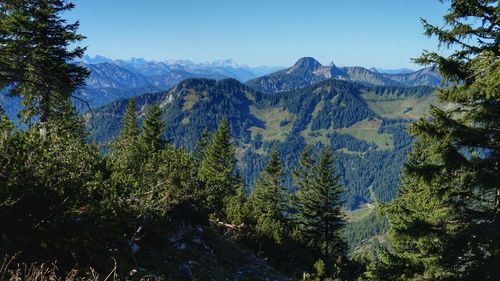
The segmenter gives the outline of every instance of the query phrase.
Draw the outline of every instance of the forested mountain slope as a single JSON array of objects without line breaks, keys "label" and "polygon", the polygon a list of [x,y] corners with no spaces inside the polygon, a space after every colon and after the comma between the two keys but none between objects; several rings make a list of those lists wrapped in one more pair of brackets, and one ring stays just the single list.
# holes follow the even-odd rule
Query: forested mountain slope
[{"label": "forested mountain slope", "polygon": [[[204,129],[215,130],[220,119],[227,116],[237,147],[240,172],[248,183],[252,183],[262,168],[272,147],[277,146],[289,172],[295,164],[299,153],[307,145],[311,145],[315,151],[325,145],[331,145],[337,152],[337,159],[346,186],[345,197],[347,208],[355,208],[362,202],[386,201],[393,197],[399,178],[399,172],[411,141],[404,129],[409,120],[424,115],[434,98],[433,87],[394,87],[372,86],[337,80],[326,80],[302,89],[272,94],[263,94],[233,79],[217,81],[206,79],[187,79],[166,92],[142,95],[136,98],[136,109],[141,115],[150,104],[159,104],[167,126],[166,138],[172,140],[176,146],[194,148]],[[104,143],[115,137],[120,128],[120,121],[128,103],[127,99],[122,99],[86,114],[91,139]]]}]

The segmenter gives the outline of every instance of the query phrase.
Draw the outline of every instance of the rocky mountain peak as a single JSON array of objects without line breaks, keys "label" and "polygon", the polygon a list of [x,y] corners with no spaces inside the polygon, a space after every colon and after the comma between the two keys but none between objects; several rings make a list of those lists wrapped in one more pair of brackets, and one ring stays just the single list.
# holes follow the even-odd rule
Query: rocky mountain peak
[{"label": "rocky mountain peak", "polygon": [[302,69],[310,71],[314,71],[322,67],[322,64],[312,57],[302,57],[304,58],[300,58],[292,67],[292,69]]}]

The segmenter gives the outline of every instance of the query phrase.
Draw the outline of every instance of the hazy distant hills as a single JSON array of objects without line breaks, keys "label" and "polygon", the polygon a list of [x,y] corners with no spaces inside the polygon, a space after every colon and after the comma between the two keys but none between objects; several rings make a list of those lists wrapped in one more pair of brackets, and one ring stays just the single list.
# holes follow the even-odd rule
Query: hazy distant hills
[{"label": "hazy distant hills", "polygon": [[85,56],[82,60],[86,64],[111,63],[143,75],[148,76],[166,75],[173,71],[180,71],[186,74],[201,76],[206,78],[211,77],[216,77],[233,78],[243,82],[264,75],[268,74],[283,68],[284,67],[263,66],[251,67],[244,65],[240,65],[231,59],[221,60],[216,60],[211,62],[201,63],[197,63],[187,60],[171,60],[159,62],[157,61],[149,61],[142,58],[133,58],[126,60],[112,60],[102,56],[89,57]]},{"label": "hazy distant hills", "polygon": [[[88,106],[95,108],[121,98],[127,98],[143,94],[167,90],[183,80],[191,78],[206,78],[218,80],[228,78],[233,78],[243,82],[261,75],[268,74],[281,68],[279,67],[260,66],[253,68],[238,64],[232,60],[220,60],[208,63],[196,63],[186,60],[175,60],[162,62],[150,61],[140,58],[134,58],[127,60],[114,60],[101,56],[90,57],[86,55],[82,60],[77,62],[90,70],[90,75],[86,81],[86,86],[74,93],[79,99],[75,99],[76,105],[80,111],[88,111]],[[0,105],[4,108],[10,118],[14,119],[21,108],[18,99],[13,99],[6,96],[6,91],[0,94]],[[79,102],[80,98],[89,103]]]},{"label": "hazy distant hills", "polygon": [[370,67],[370,71],[382,73],[391,74],[403,74],[415,72],[415,70],[408,68],[389,69],[380,68],[376,67],[372,67],[371,69]]},{"label": "hazy distant hills", "polygon": [[95,64],[82,64],[90,70],[90,74],[86,81],[86,86],[77,93],[80,97],[88,101],[91,107],[97,107],[113,101],[120,98],[127,98],[141,94],[161,91],[166,90],[183,80],[190,78],[199,78],[224,79],[226,76],[214,73],[199,74],[193,73],[178,69],[173,69],[161,64],[153,63],[147,65],[140,65],[132,66],[119,61],[113,62],[103,62]]},{"label": "hazy distant hills", "polygon": [[140,58],[134,58],[127,60],[112,60],[102,56],[91,57],[85,56],[80,63],[86,66],[90,71],[90,75],[86,81],[87,85],[79,93],[82,97],[88,101],[91,107],[97,107],[113,101],[119,98],[125,98],[151,92],[157,92],[167,90],[183,80],[191,78],[205,78],[219,80],[227,78],[233,78],[243,82],[263,74],[267,74],[280,68],[263,66],[253,68],[239,65],[232,60],[221,60],[208,63],[196,63],[186,60],[175,60],[162,62],[150,61]]},{"label": "hazy distant hills", "polygon": [[308,86],[318,82],[330,79],[335,79],[355,82],[373,85],[409,87],[412,86],[430,86],[437,87],[442,83],[439,75],[435,69],[431,68],[426,68],[409,73],[405,71],[395,74],[381,73],[375,69],[369,70],[362,67],[338,67],[332,64],[328,66],[323,66],[316,59],[309,57],[305,57],[298,60],[292,67],[270,74],[250,80],[246,84],[251,87],[265,93],[277,92],[290,90]]}]

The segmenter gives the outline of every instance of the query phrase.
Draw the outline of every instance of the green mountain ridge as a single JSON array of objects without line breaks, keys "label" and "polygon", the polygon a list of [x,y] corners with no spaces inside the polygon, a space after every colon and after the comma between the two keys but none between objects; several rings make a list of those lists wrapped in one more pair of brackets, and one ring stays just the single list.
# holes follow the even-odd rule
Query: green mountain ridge
[{"label": "green mountain ridge", "polygon": [[[233,79],[227,79],[218,81],[207,79],[187,79],[165,92],[142,95],[136,98],[136,109],[141,117],[149,105],[159,104],[163,118],[167,124],[166,139],[172,140],[176,146],[193,150],[204,129],[213,131],[222,117],[227,117],[236,143],[239,171],[250,186],[262,168],[272,147],[279,146],[280,155],[286,164],[288,174],[297,161],[298,152],[306,145],[311,145],[316,151],[325,145],[330,145],[337,151],[336,155],[344,181],[347,187],[345,193],[346,207],[352,209],[362,203],[375,201],[370,192],[370,186],[379,200],[386,201],[391,199],[399,182],[399,171],[410,143],[405,127],[410,120],[423,115],[434,97],[433,88],[424,86],[414,87],[396,87],[372,86],[332,79],[326,80],[305,88],[271,94],[263,94]],[[91,139],[101,143],[106,143],[119,133],[122,116],[128,103],[125,98],[86,114]],[[289,188],[294,188],[288,183]]]}]

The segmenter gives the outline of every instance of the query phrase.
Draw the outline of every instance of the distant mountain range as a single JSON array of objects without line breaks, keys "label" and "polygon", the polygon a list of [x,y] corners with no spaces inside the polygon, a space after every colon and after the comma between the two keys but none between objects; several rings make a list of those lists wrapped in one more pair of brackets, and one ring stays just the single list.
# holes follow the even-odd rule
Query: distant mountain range
[{"label": "distant mountain range", "polygon": [[388,74],[405,74],[415,72],[415,70],[408,68],[389,69],[380,68],[376,67],[374,67],[370,68],[371,71],[376,72]]},{"label": "distant mountain range", "polygon": [[243,82],[264,75],[271,73],[284,68],[279,66],[264,66],[250,67],[246,65],[241,65],[230,59],[201,63],[196,63],[189,60],[169,60],[160,62],[156,61],[148,61],[142,58],[133,58],[126,60],[114,60],[98,55],[94,57],[84,56],[81,61],[87,64],[112,63],[147,76],[158,75],[164,75],[176,70],[197,75],[219,76],[226,78],[233,78]]},{"label": "distant mountain range", "polygon": [[[90,57],[86,56],[78,63],[90,69],[90,75],[86,81],[86,86],[75,93],[80,99],[86,100],[91,108],[95,108],[121,98],[127,98],[147,93],[161,92],[169,89],[185,79],[194,78],[205,78],[219,80],[229,78],[233,78],[243,82],[248,86],[264,93],[284,91],[301,88],[328,79],[336,79],[376,85],[397,86],[412,86],[421,85],[438,86],[441,80],[433,69],[427,68],[412,73],[394,74],[386,74],[368,70],[361,67],[349,67],[323,66],[313,58],[303,58],[297,61],[292,67],[282,70],[283,67],[272,67],[268,66],[250,67],[238,64],[233,60],[221,60],[204,63],[195,63],[188,60],[171,60],[162,62],[150,61],[140,58],[134,58],[126,60],[114,60],[101,56]],[[4,93],[0,93],[0,105],[5,108],[11,118],[16,119],[16,114],[20,109],[19,100],[6,97]],[[75,101],[80,112],[88,110],[87,104]]]},{"label": "distant mountain range", "polygon": [[91,107],[97,107],[113,101],[119,98],[126,98],[150,92],[156,92],[166,90],[185,79],[192,78],[206,78],[218,80],[229,78],[233,78],[243,82],[255,77],[273,72],[281,67],[274,67],[262,66],[253,68],[239,65],[232,60],[220,60],[208,63],[196,63],[186,60],[174,60],[162,62],[150,61],[140,58],[134,58],[127,60],[114,60],[101,56],[92,57],[86,56],[79,63],[90,69],[90,75],[86,82],[86,86],[78,92],[81,97],[88,101]]},{"label": "distant mountain range", "polygon": [[328,66],[324,66],[312,57],[305,57],[298,60],[292,67],[267,75],[250,80],[246,84],[251,87],[262,92],[267,93],[278,92],[305,87],[324,80],[331,79],[350,81],[372,85],[408,87],[421,85],[437,87],[441,84],[441,79],[436,69],[429,67],[417,71],[406,73],[392,74],[382,73],[375,70],[371,70],[361,67],[338,67],[333,64]]}]

